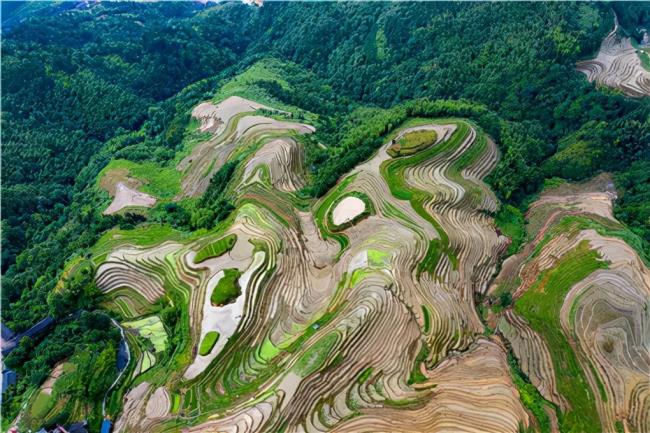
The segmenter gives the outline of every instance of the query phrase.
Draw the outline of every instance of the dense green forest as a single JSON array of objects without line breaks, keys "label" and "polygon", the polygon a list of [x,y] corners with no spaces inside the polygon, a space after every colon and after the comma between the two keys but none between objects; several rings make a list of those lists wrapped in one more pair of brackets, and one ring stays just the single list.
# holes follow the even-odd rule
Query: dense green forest
[{"label": "dense green forest", "polygon": [[[271,2],[259,8],[236,3],[211,4],[177,3],[138,4],[125,2],[92,4],[88,7],[42,7],[35,10],[7,10],[11,25],[3,34],[2,189],[2,321],[16,332],[24,331],[47,315],[62,319],[72,312],[95,310],[98,296],[91,282],[75,289],[75,297],[51,294],[69,257],[82,255],[108,228],[130,228],[146,219],[139,215],[102,216],[103,197],[94,186],[95,177],[114,158],[164,163],[173,159],[183,141],[192,106],[213,95],[234,75],[263,59],[272,63],[286,85],[273,78],[260,77],[248,90],[314,114],[317,133],[309,139],[325,144],[323,148],[312,146],[307,158],[312,173],[303,195],[320,196],[336,183],[336,179],[377,150],[385,134],[408,117],[449,115],[468,117],[480,124],[498,143],[503,158],[488,180],[499,197],[516,208],[522,208],[550,177],[583,180],[603,171],[613,171],[619,195],[615,214],[650,245],[650,101],[595,87],[575,70],[575,61],[592,55],[614,23],[610,4],[584,3],[279,3]],[[7,359],[7,365],[17,369],[22,380],[3,405],[3,415],[14,414],[25,387],[42,383],[49,368],[73,351],[96,350],[103,341],[115,345],[118,339],[108,320],[93,320],[85,312],[58,322],[48,337],[27,341]],[[232,207],[223,191],[235,167],[228,163],[216,174],[206,195],[198,204],[170,204],[154,209],[149,217],[189,232],[225,218]],[[623,26],[633,27],[648,19],[648,5],[626,8],[616,5]]]}]

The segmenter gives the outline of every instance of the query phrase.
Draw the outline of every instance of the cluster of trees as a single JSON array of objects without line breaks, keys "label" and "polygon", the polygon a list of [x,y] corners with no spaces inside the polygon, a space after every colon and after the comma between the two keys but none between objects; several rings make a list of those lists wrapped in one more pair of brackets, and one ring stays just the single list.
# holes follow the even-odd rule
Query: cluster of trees
[{"label": "cluster of trees", "polygon": [[[91,201],[84,189],[93,179],[92,159],[98,169],[113,157],[164,162],[173,158],[181,142],[190,106],[215,88],[221,79],[269,53],[294,62],[283,67],[289,88],[270,80],[257,83],[269,96],[320,114],[317,139],[328,146],[327,150],[313,148],[308,158],[315,175],[307,193],[320,196],[345,172],[372,153],[385,133],[405,118],[403,110],[358,109],[359,102],[388,107],[416,97],[465,99],[484,105],[494,117],[482,123],[501,145],[503,157],[491,179],[500,197],[518,202],[537,189],[545,177],[558,176],[579,180],[602,170],[626,170],[633,161],[647,158],[648,103],[597,90],[573,69],[575,60],[593,52],[613,22],[610,9],[594,4],[485,5],[451,4],[271,4],[259,9],[229,3],[198,15],[199,5],[182,4],[97,4],[84,11],[42,12],[11,29],[2,48],[5,109],[3,135],[2,266],[8,290],[3,290],[5,305],[15,303],[19,295],[37,285],[51,288],[62,263],[37,263],[56,242],[57,233],[81,216],[81,225],[97,224],[89,241],[115,221],[79,209],[71,215],[72,201]],[[190,212],[171,204],[160,210],[156,219],[189,228],[205,227],[226,215],[232,206],[223,196],[217,200],[205,199]],[[37,319],[38,313],[12,325],[20,329]],[[16,259],[27,246],[31,252],[19,263]],[[627,13],[643,20],[645,11]],[[178,96],[166,99],[196,80]],[[80,227],[67,227],[77,237]]]},{"label": "cluster of trees", "polygon": [[[50,13],[44,7],[38,14],[12,27],[3,39],[2,52],[3,124],[2,133],[3,149],[2,168],[3,198],[2,205],[4,246],[2,253],[2,271],[6,271],[23,248],[39,238],[39,231],[59,217],[63,210],[56,204],[67,205],[72,201],[77,175],[109,139],[130,130],[137,130],[147,120],[146,134],[176,145],[185,125],[182,118],[176,116],[175,106],[149,107],[170,97],[192,83],[214,75],[235,64],[250,42],[250,37],[238,32],[239,23],[248,20],[251,8],[225,8],[219,13],[205,17],[200,28],[194,26],[191,19],[200,7],[195,3],[178,2],[151,7],[135,4],[96,5],[86,10],[70,10],[52,6]],[[177,123],[169,129],[167,124],[176,118]],[[166,134],[158,136],[163,128]]]},{"label": "cluster of trees", "polygon": [[103,217],[97,211],[101,198],[90,187],[97,174],[113,157],[164,162],[174,157],[189,117],[187,110],[209,90],[213,91],[221,71],[225,75],[251,41],[246,34],[232,40],[240,21],[245,21],[253,9],[230,7],[204,18],[204,26],[197,30],[191,21],[200,6],[192,3],[168,3],[151,7],[135,4],[95,5],[86,11],[60,7],[42,8],[11,28],[4,38],[2,49],[3,68],[2,81],[3,94],[2,223],[3,320],[15,331],[25,330],[48,312],[47,295],[55,285],[65,260],[92,244],[103,231],[117,224],[129,224],[122,217]]},{"label": "cluster of trees", "polygon": [[180,202],[162,203],[154,207],[149,213],[148,220],[170,225],[178,229],[187,231],[213,228],[217,223],[226,219],[235,207],[230,199],[225,195],[225,191],[239,163],[239,159],[226,162],[213,176],[207,189],[203,196],[197,200],[191,199]]},{"label": "cluster of trees", "polygon": [[55,364],[64,359],[75,357],[77,364],[76,380],[72,380],[61,389],[63,393],[85,403],[100,401],[115,375],[116,369],[116,352],[120,339],[120,333],[111,323],[109,317],[102,313],[90,312],[82,312],[75,317],[61,322],[46,336],[40,341],[25,336],[16,348],[4,360],[5,366],[16,371],[21,379],[16,386],[12,386],[3,394],[2,415],[4,419],[10,422],[22,405],[22,394],[31,387],[40,385],[48,376]]},{"label": "cluster of trees", "polygon": [[[650,244],[650,160],[646,159],[633,162],[628,170],[618,173],[615,177],[617,188],[617,192],[619,196],[615,210],[615,215],[618,219],[627,223],[631,230],[637,234]],[[650,251],[649,247],[646,251]]]},{"label": "cluster of trees", "polygon": [[96,285],[94,280],[95,268],[93,264],[90,260],[83,260],[75,264],[70,271],[70,275],[63,276],[56,287],[48,295],[47,301],[51,315],[55,317],[63,317],[78,310],[93,309],[96,299],[100,296],[100,292]]},{"label": "cluster of trees", "polygon": [[647,4],[634,2],[617,2],[610,5],[615,12],[624,31],[633,37],[640,41],[642,37],[641,29],[648,29],[648,24],[650,21],[650,8]]}]

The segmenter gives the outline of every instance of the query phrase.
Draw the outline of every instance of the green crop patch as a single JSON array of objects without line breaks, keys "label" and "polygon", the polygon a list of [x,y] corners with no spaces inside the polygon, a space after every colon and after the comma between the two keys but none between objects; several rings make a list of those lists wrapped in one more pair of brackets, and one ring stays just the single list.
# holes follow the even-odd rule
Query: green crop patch
[{"label": "green crop patch", "polygon": [[167,344],[167,334],[163,324],[159,317],[154,315],[139,320],[123,323],[123,326],[127,328],[136,330],[140,336],[150,341],[156,353],[165,351]]},{"label": "green crop patch", "polygon": [[[4,36],[2,167],[2,321],[17,344],[2,360],[16,378],[1,395],[0,428],[36,431],[87,419],[87,431],[99,432],[105,417],[115,421],[116,430],[169,433],[233,428],[289,433],[299,430],[428,430],[583,433],[644,430],[643,376],[625,373],[626,363],[602,361],[637,352],[644,332],[646,280],[650,258],[650,155],[647,146],[650,84],[636,75],[608,74],[597,67],[603,52],[619,58],[609,69],[638,72],[650,62],[650,47],[640,41],[649,25],[646,9],[622,2],[501,3],[489,6],[473,2],[400,2],[378,5],[297,2],[259,7],[237,4],[104,2],[76,11],[58,2],[8,2],[2,5]],[[417,416],[431,404],[447,412],[430,422]],[[649,370],[647,359],[635,356],[637,371]],[[621,376],[627,392],[615,396]]]},{"label": "green crop patch", "polygon": [[535,247],[532,257],[536,257],[542,250],[547,243],[560,233],[576,234],[583,230],[592,229],[602,236],[619,238],[624,241],[637,252],[646,265],[650,264],[650,254],[645,247],[643,239],[627,227],[615,221],[595,215],[586,216],[582,215],[566,215],[550,229],[544,238]]},{"label": "green crop patch", "polygon": [[569,402],[571,409],[560,418],[561,431],[583,431],[596,432],[601,430],[594,394],[569,340],[562,330],[560,319],[560,312],[566,295],[572,286],[586,277],[596,270],[606,268],[606,262],[601,261],[597,252],[589,249],[589,241],[583,241],[577,247],[560,258],[555,267],[542,273],[534,285],[527,290],[515,303],[515,311],[526,319],[532,328],[544,338],[551,353],[559,391]]},{"label": "green crop patch", "polygon": [[387,152],[390,156],[395,157],[411,155],[427,148],[435,143],[437,139],[437,133],[433,130],[415,130],[417,131],[410,132],[406,134],[398,140],[393,142],[387,150]]},{"label": "green crop patch", "polygon": [[[97,178],[99,186],[105,185],[107,181],[111,183],[129,178],[135,179],[143,183],[138,189],[161,199],[171,199],[180,192],[180,187],[181,173],[174,167],[163,167],[151,162],[147,162],[139,163],[123,159],[117,159],[111,161],[100,173]],[[124,174],[115,175],[119,173],[126,173]]]},{"label": "green crop patch", "polygon": [[425,362],[430,353],[430,348],[426,344],[422,344],[420,350],[416,356],[410,373],[407,381],[408,385],[424,383],[427,379],[426,376],[422,373],[421,368],[422,363]]},{"label": "green crop patch", "polygon": [[213,306],[220,306],[233,302],[241,293],[241,289],[239,285],[238,280],[241,275],[241,272],[235,268],[224,269],[224,274],[218,282],[216,286],[213,290],[210,298]]},{"label": "green crop patch", "polygon": [[306,377],[320,369],[324,364],[338,340],[338,334],[330,333],[317,341],[304,352],[294,367],[294,371],[301,377]]},{"label": "green crop patch", "polygon": [[174,414],[178,413],[179,409],[180,409],[181,397],[179,394],[175,393],[171,396],[172,401],[171,405],[170,412]]},{"label": "green crop patch", "polygon": [[508,361],[513,382],[517,388],[521,400],[524,405],[534,416],[539,426],[541,433],[551,433],[551,423],[548,415],[546,409],[554,409],[553,405],[545,400],[537,389],[528,380],[524,373],[522,372],[516,359],[511,353],[508,353]]},{"label": "green crop patch", "polygon": [[31,416],[37,419],[41,419],[45,417],[48,413],[52,407],[54,401],[51,395],[43,391],[39,391],[31,406]]},{"label": "green crop patch", "polygon": [[235,245],[237,240],[237,236],[235,234],[231,234],[207,245],[199,250],[196,255],[194,259],[195,263],[200,263],[211,258],[218,257],[230,251]]},{"label": "green crop patch", "polygon": [[199,349],[199,353],[201,356],[205,356],[209,354],[212,350],[219,339],[220,335],[218,331],[211,331],[206,334],[201,342]]},{"label": "green crop patch", "polygon": [[353,182],[357,175],[354,174],[344,179],[331,191],[324,197],[318,206],[314,211],[314,219],[319,228],[324,239],[333,238],[341,245],[341,252],[346,249],[349,243],[348,237],[343,234],[337,233],[333,233],[330,229],[327,221],[329,217],[329,210],[333,209],[332,205],[343,193],[347,187]]},{"label": "green crop patch", "polygon": [[369,367],[362,371],[362,372],[357,379],[357,383],[362,384],[368,380],[372,375],[373,371],[373,367]]},{"label": "green crop patch", "polygon": [[[441,238],[430,242],[424,261],[418,267],[418,276],[424,271],[432,273],[440,259],[442,254],[446,254],[453,266],[457,267],[457,257],[455,252],[450,248],[449,237],[440,224],[425,209],[425,203],[433,198],[431,192],[415,188],[407,182],[405,172],[408,168],[420,164],[429,159],[439,155],[451,155],[469,135],[471,131],[470,126],[467,122],[457,120],[441,119],[439,123],[452,123],[456,124],[456,129],[450,137],[435,147],[430,147],[411,156],[397,159],[384,161],[380,167],[380,171],[387,183],[393,196],[401,200],[408,200],[415,211],[435,228]],[[474,144],[467,150],[452,164],[447,173],[449,177],[466,185],[459,174],[461,169],[475,161],[485,149],[487,141],[481,132],[477,138]],[[468,193],[476,188],[468,185]]]},{"label": "green crop patch", "polygon": [[261,359],[265,362],[269,361],[276,357],[282,350],[275,345],[274,345],[268,337],[266,337],[263,342],[259,349],[259,355]]},{"label": "green crop patch", "polygon": [[495,223],[497,227],[502,233],[510,238],[511,242],[506,253],[509,255],[516,253],[524,242],[526,238],[525,219],[520,210],[510,205],[504,205],[495,216]]},{"label": "green crop patch", "polygon": [[382,267],[387,265],[390,254],[386,252],[373,249],[369,249],[367,252],[368,259],[370,266],[377,267]]},{"label": "green crop patch", "polygon": [[429,308],[425,305],[421,305],[422,309],[424,324],[424,328],[423,330],[425,334],[428,334],[430,330],[431,324],[431,314]]}]

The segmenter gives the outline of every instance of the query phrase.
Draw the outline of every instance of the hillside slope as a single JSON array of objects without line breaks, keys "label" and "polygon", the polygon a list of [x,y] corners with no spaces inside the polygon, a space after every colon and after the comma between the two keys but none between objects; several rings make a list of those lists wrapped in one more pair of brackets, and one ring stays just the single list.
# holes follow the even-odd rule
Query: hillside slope
[{"label": "hillside slope", "polygon": [[[2,279],[2,321],[17,336],[3,349],[6,366],[18,372],[18,382],[3,394],[3,428],[13,423],[33,429],[87,419],[94,430],[108,414],[119,431],[449,431],[642,431],[647,428],[645,316],[650,228],[650,107],[648,98],[632,98],[589,83],[574,64],[594,53],[612,25],[609,7],[597,4],[270,3],[261,8],[232,3],[98,3],[72,10],[26,10],[3,38]],[[590,184],[579,183],[604,171],[613,173]]]}]

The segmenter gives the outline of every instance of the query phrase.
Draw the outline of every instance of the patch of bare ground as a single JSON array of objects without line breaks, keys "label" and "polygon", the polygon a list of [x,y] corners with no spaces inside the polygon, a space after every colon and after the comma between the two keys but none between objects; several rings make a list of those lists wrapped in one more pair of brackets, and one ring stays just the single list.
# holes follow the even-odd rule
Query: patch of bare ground
[{"label": "patch of bare ground", "polygon": [[145,411],[147,418],[162,418],[166,416],[169,412],[170,406],[170,396],[165,387],[158,387],[151,396],[148,401],[146,407]]},{"label": "patch of bare ground", "polygon": [[434,370],[427,372],[429,382],[436,385],[431,397],[425,404],[402,409],[392,408],[370,408],[362,410],[361,415],[340,423],[332,432],[375,432],[379,431],[402,432],[496,432],[519,432],[519,425],[528,426],[529,420],[511,381],[504,348],[495,340],[478,339],[466,353],[451,356],[440,363]]},{"label": "patch of bare ground", "polygon": [[127,207],[152,207],[156,202],[155,198],[147,194],[131,188],[122,182],[118,182],[115,187],[115,191],[113,200],[107,209],[104,210],[103,214],[108,215],[113,214]]},{"label": "patch of bare ground", "polygon": [[[256,206],[257,218],[245,211],[237,216],[235,225],[245,222],[263,238],[275,270],[244,310],[234,350],[241,345],[286,347],[306,332],[327,311],[332,319],[318,327],[314,337],[302,343],[296,355],[264,350],[242,365],[242,374],[263,369],[266,363],[283,363],[282,371],[255,390],[262,399],[242,399],[225,414],[191,427],[188,431],[228,431],[237,432],[276,431],[284,425],[287,431],[446,431],[459,426],[464,431],[517,431],[519,424],[528,425],[528,419],[510,379],[504,349],[498,342],[475,337],[483,329],[473,306],[474,293],[486,290],[483,282],[494,270],[499,251],[505,247],[505,238],[499,237],[482,209],[492,209],[496,204],[481,180],[499,160],[495,145],[484,146],[486,151],[460,173],[452,173],[451,165],[475,144],[476,133],[471,129],[459,148],[421,164],[427,168],[413,167],[417,188],[444,192],[425,204],[426,211],[444,227],[459,262],[443,255],[435,269],[420,275],[414,270],[426,255],[430,240],[442,237],[438,230],[406,201],[394,198],[381,171],[381,164],[390,159],[384,145],[374,157],[354,170],[341,195],[354,191],[367,195],[377,213],[342,231],[350,242],[335,258],[337,247],[320,236],[311,212],[285,210],[299,219],[299,224],[282,224],[277,217]],[[340,358],[341,364],[312,370],[301,365],[319,359],[312,352],[326,340],[331,345],[325,366]],[[224,392],[221,382],[211,385],[212,363],[195,379],[218,392]],[[457,130],[455,125],[432,125],[441,140],[448,140]],[[423,373],[424,382],[410,383],[407,378],[415,367]],[[359,382],[359,374],[370,366],[374,372],[367,381]],[[430,353],[426,359],[416,362],[415,357],[424,345]],[[467,234],[450,236],[453,230],[462,231]],[[473,198],[466,197],[468,189],[474,189]],[[430,313],[425,321],[423,305]]]},{"label": "patch of bare ground", "polygon": [[[536,247],[544,238],[548,234],[548,230],[564,216],[584,214],[602,217],[614,221],[613,210],[613,202],[617,196],[613,181],[610,174],[603,173],[590,180],[579,183],[567,183],[546,191],[541,194],[540,198],[531,204],[526,214],[527,224],[527,232],[532,236],[532,240],[524,245],[519,253],[509,257],[503,262],[500,273],[495,279],[487,292],[493,295],[499,287],[514,288],[519,277],[523,277],[520,272],[523,262],[532,254]],[[530,276],[526,283],[530,285],[537,274],[536,269],[524,274]]]},{"label": "patch of bare ground", "polygon": [[241,113],[248,112],[254,112],[260,109],[270,109],[269,107],[237,96],[232,96],[215,105],[211,102],[204,102],[196,106],[191,113],[192,117],[198,119],[200,123],[200,132],[210,132],[216,135],[220,134],[225,128],[229,121],[235,116]]},{"label": "patch of bare ground", "polygon": [[150,384],[146,382],[142,382],[127,393],[124,398],[124,405],[121,414],[116,420],[114,430],[116,433],[136,431],[142,431],[144,430],[139,430],[141,422],[145,417],[144,413],[146,402],[146,397],[150,390]]},{"label": "patch of bare ground", "polygon": [[55,383],[58,379],[64,372],[64,367],[65,361],[63,361],[58,363],[50,373],[50,374],[43,384],[41,386],[41,391],[49,395],[51,395]]},{"label": "patch of bare ground", "polygon": [[333,211],[332,221],[337,227],[353,220],[364,212],[365,208],[365,203],[360,198],[352,196],[346,197],[337,204]]},{"label": "patch of bare ground", "polygon": [[301,145],[295,139],[288,137],[284,137],[270,141],[263,145],[247,163],[243,177],[244,184],[247,184],[260,175],[258,170],[264,167],[267,171],[271,185],[277,190],[285,192],[294,192],[301,188],[305,185],[304,155],[304,151]]}]

